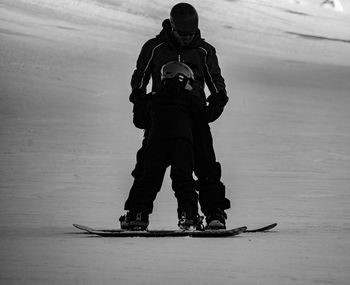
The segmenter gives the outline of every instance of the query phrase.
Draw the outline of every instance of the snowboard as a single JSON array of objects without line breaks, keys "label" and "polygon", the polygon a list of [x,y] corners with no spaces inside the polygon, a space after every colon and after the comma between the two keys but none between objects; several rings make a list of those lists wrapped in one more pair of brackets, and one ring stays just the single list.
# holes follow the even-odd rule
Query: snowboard
[{"label": "snowboard", "polygon": [[184,236],[193,237],[227,237],[234,236],[238,235],[242,233],[252,233],[269,231],[277,226],[277,223],[274,223],[260,228],[252,229],[247,229],[247,227],[240,227],[232,229],[224,230],[195,230],[191,231],[179,230],[158,230],[136,231],[132,231],[117,229],[96,229],[86,226],[78,224],[73,224],[73,226],[87,233],[92,234],[99,236],[106,237],[186,237]]},{"label": "snowboard", "polygon": [[232,229],[222,230],[156,230],[136,231],[132,231],[117,229],[95,229],[82,225],[77,224],[73,224],[73,226],[88,233],[104,237],[227,237],[239,235],[248,229],[245,227],[240,227]]}]

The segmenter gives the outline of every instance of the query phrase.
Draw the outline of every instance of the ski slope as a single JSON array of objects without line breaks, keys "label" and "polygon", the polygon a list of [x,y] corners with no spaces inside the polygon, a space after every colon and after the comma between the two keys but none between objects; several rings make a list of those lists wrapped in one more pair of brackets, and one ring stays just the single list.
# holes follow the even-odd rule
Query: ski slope
[{"label": "ski slope", "polygon": [[[0,244],[0,284],[278,284],[348,284],[350,257],[350,182],[350,80],[350,29],[349,0],[341,0],[344,12],[320,6],[319,0],[290,1],[286,0],[190,1],[199,11],[202,36],[216,47],[230,99],[222,118],[211,125],[217,157],[223,168],[223,179],[233,206],[228,212],[228,227],[246,226],[253,228],[273,222],[279,222],[277,231],[266,234],[243,234],[238,238],[214,239],[166,238],[162,239],[135,239],[89,238],[76,232],[71,223],[79,223],[99,227],[115,227],[132,182],[130,173],[135,163],[135,154],[141,143],[142,132],[132,125],[132,107],[128,100],[130,79],[141,45],[160,31],[161,21],[167,17],[170,9],[178,1],[48,0],[0,0],[0,227],[1,231]],[[167,176],[151,218],[151,229],[172,229],[176,227],[176,202]]]}]

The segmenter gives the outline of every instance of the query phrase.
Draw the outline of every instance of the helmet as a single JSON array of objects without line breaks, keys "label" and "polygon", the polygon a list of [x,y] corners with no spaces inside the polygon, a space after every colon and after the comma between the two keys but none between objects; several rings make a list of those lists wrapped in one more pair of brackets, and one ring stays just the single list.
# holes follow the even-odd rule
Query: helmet
[{"label": "helmet", "polygon": [[178,3],[171,9],[170,16],[170,20],[174,28],[178,31],[183,34],[194,33],[198,28],[198,16],[197,12],[193,6],[187,3]]},{"label": "helmet", "polygon": [[163,65],[161,69],[161,80],[170,79],[174,78],[178,75],[179,81],[184,81],[185,79],[190,80],[194,80],[194,76],[192,71],[190,67],[184,63],[183,63],[176,61],[172,61]]}]

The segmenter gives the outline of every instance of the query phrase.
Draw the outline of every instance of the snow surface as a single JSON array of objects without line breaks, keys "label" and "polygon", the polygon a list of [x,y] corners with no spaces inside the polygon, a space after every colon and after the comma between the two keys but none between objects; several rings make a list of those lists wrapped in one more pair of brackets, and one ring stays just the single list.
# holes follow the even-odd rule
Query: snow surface
[{"label": "snow surface", "polygon": [[[128,100],[130,78],[139,50],[145,41],[159,32],[161,22],[176,1],[50,0],[0,0],[0,260],[0,284],[350,284],[350,28],[349,1],[342,0],[343,13],[319,6],[321,1],[254,0],[240,1],[191,1],[198,9],[203,37],[216,46],[230,98],[229,103],[222,117],[212,125],[216,154],[223,167],[223,179],[233,206],[228,212],[228,227],[247,226],[252,228],[272,222],[280,223],[276,231],[262,234],[244,234],[239,237],[219,239],[163,238],[159,239],[129,238],[92,238],[80,233],[70,225],[76,223],[102,227],[118,227],[117,219],[123,212],[123,205],[132,182],[130,174],[135,162],[135,154],[141,143],[142,132],[134,128],[131,121],[131,105]],[[167,177],[157,200],[150,224],[153,229],[170,229],[176,227],[176,204]]]}]

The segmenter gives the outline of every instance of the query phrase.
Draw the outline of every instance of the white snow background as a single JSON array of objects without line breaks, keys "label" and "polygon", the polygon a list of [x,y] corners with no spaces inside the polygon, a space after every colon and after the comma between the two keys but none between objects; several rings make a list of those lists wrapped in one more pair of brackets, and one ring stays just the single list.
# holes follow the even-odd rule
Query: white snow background
[{"label": "white snow background", "polygon": [[[228,212],[228,227],[247,226],[252,228],[275,222],[279,223],[278,228],[271,233],[247,234],[232,238],[216,239],[175,238],[101,238],[80,234],[71,224],[78,223],[99,227],[119,227],[118,220],[132,182],[130,173],[135,163],[135,154],[141,144],[142,132],[132,125],[132,107],[128,100],[130,79],[142,43],[160,32],[162,20],[168,17],[170,9],[178,1],[48,0],[0,0],[0,284],[290,284],[349,284],[350,272],[350,0],[341,0],[344,13],[320,5],[320,0],[290,1],[284,0],[190,1],[198,10],[202,35],[216,47],[230,99],[222,118],[211,125],[217,157],[223,168],[223,179],[233,206]],[[151,216],[150,229],[176,229],[176,203],[167,175]]]}]

